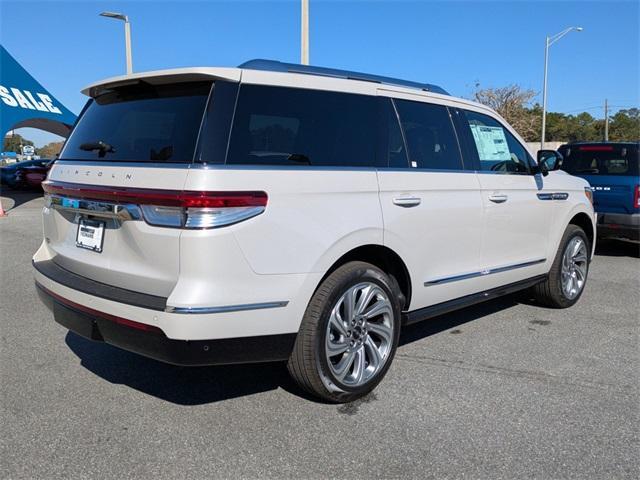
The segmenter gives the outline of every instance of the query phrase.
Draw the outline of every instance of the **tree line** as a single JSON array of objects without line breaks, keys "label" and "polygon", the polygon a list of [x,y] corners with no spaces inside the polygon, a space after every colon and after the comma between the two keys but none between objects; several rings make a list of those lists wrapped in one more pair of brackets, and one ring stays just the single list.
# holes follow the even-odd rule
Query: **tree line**
[{"label": "tree line", "polygon": [[[495,88],[481,88],[477,85],[472,99],[494,109],[513,126],[524,139],[529,142],[539,142],[541,138],[542,105],[531,103],[536,94],[533,90],[525,90],[517,85],[510,85],[505,87]],[[546,127],[546,141],[550,142],[603,141],[605,134],[605,120],[596,118],[587,112],[583,112],[576,115],[554,112],[547,112]],[[608,133],[609,141],[640,141],[640,109],[636,108],[622,109],[609,117],[609,129]]]},{"label": "tree line", "polygon": [[[3,147],[2,152],[13,152],[20,153],[20,146],[34,145],[33,141],[25,138],[19,134],[10,134],[4,138]],[[35,154],[40,156],[43,158],[55,158],[59,153],[62,147],[63,143],[62,141],[58,142],[51,142],[43,146],[44,147],[35,148]]]}]

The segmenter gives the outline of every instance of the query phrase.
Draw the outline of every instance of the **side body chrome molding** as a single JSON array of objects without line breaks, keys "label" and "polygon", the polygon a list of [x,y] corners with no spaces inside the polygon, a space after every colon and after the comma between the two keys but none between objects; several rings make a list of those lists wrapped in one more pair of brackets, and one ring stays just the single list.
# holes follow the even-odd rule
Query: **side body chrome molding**
[{"label": "side body chrome molding", "polygon": [[489,300],[524,289],[546,280],[547,275],[539,275],[534,277],[485,291],[481,291],[470,295],[433,305],[418,310],[407,312],[402,314],[402,319],[403,325],[411,324],[465,307]]},{"label": "side body chrome molding", "polygon": [[265,309],[275,308],[279,308],[287,306],[289,302],[287,301],[278,301],[274,302],[270,302],[224,306],[206,307],[179,307],[167,306],[165,311],[169,313],[188,314],[203,314],[224,313],[241,311]]},{"label": "side body chrome molding", "polygon": [[487,269],[481,271],[441,278],[424,282],[425,287],[437,285],[484,276],[492,274],[499,273],[515,269],[527,267],[546,262],[546,258],[540,259],[511,265]]},{"label": "side body chrome molding", "polygon": [[556,192],[552,193],[538,193],[537,196],[540,200],[567,200],[569,196],[569,194],[565,192]]}]

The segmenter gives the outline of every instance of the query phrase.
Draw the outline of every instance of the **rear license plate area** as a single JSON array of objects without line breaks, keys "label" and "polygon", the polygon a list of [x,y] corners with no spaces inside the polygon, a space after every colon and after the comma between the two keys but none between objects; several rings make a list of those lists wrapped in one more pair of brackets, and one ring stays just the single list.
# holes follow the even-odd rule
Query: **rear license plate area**
[{"label": "rear license plate area", "polygon": [[78,228],[76,238],[76,246],[80,248],[91,250],[98,253],[102,253],[104,238],[105,222],[97,220],[89,219],[84,217],[80,217],[78,223]]}]

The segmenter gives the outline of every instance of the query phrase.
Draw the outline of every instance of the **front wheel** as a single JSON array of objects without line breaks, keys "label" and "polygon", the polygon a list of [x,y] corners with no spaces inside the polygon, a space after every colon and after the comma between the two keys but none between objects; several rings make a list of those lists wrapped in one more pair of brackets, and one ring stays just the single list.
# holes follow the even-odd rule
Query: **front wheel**
[{"label": "front wheel", "polygon": [[546,281],[534,287],[534,293],[537,300],[544,305],[555,308],[567,308],[576,303],[582,294],[587,280],[589,267],[590,243],[584,231],[578,226],[570,224],[564,234],[557,253]]},{"label": "front wheel", "polygon": [[373,390],[386,374],[397,348],[400,328],[401,295],[395,280],[373,265],[362,262],[350,262],[333,271],[322,283],[312,298],[306,310],[293,352],[288,363],[289,372],[301,387],[322,399],[334,402],[348,402],[361,397]]}]

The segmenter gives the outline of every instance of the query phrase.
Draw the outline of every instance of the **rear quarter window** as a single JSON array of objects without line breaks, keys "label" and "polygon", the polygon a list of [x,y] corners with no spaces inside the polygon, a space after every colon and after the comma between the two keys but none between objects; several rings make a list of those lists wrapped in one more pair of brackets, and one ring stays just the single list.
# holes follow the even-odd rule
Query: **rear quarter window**
[{"label": "rear quarter window", "polygon": [[252,85],[241,85],[231,135],[227,160],[227,164],[309,166],[340,166],[363,167],[374,166],[376,153],[377,104],[375,97],[344,93],[280,87]]}]

